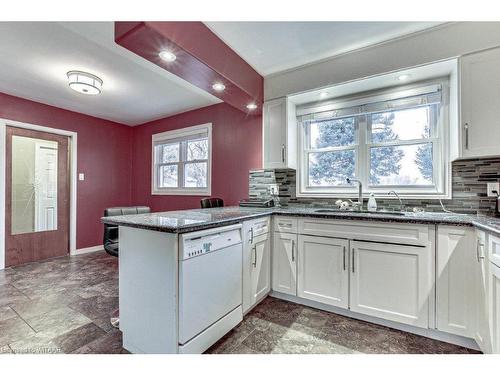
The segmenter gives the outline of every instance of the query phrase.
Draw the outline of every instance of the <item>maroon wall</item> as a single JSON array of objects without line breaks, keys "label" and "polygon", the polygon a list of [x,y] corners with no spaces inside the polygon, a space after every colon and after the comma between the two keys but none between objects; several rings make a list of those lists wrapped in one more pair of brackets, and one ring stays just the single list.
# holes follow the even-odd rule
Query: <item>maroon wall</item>
[{"label": "maroon wall", "polygon": [[170,130],[208,123],[212,123],[212,196],[222,197],[227,205],[237,204],[239,200],[248,197],[248,173],[250,169],[260,167],[262,163],[262,117],[258,115],[250,116],[225,103],[221,103],[152,122],[133,128],[133,163],[132,200],[133,204],[150,206],[153,211],[159,211],[194,208],[199,208],[200,196],[171,196],[151,195],[151,138],[152,134]]},{"label": "maroon wall", "polygon": [[0,118],[7,119],[71,131],[78,133],[77,162],[77,171],[85,173],[85,181],[77,181],[77,248],[83,248],[102,244],[102,225],[100,221],[104,208],[109,206],[130,205],[131,201],[131,160],[132,128],[116,123],[50,106],[0,93]]}]

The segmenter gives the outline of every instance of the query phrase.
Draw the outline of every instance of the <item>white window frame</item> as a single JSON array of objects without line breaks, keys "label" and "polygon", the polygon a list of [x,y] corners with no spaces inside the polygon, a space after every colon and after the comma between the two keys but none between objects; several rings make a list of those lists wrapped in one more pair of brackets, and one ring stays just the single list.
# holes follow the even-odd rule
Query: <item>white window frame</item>
[{"label": "white window frame", "polygon": [[[449,136],[449,81],[446,77],[441,79],[417,83],[392,89],[375,92],[371,96],[388,95],[418,88],[424,85],[435,84],[441,85],[441,103],[438,109],[435,133],[427,139],[370,144],[367,139],[370,128],[366,116],[364,121],[356,120],[357,126],[356,143],[348,146],[334,147],[321,151],[351,149],[356,150],[356,176],[362,180],[364,197],[368,197],[371,192],[377,197],[392,198],[387,195],[389,191],[394,190],[402,197],[408,199],[451,199],[451,176]],[[384,146],[423,143],[433,142],[433,154],[434,182],[432,187],[404,186],[400,185],[394,186],[369,186],[369,180],[370,148],[376,145]],[[303,123],[297,120],[298,132],[298,150],[297,197],[330,198],[357,198],[358,194],[357,184],[334,187],[308,187],[308,156],[306,131]],[[323,110],[345,107],[346,100],[334,102],[330,101],[325,105],[317,106]],[[367,96],[362,93],[350,99],[346,102],[353,103],[364,100]]]},{"label": "white window frame", "polygon": [[[212,123],[203,124],[159,133],[152,135],[151,156],[151,191],[152,195],[186,195],[207,196],[211,196],[212,154]],[[164,143],[166,144],[175,139],[188,138],[204,132],[207,132],[208,144],[207,175],[207,187],[203,188],[193,187],[158,187],[158,168],[164,164],[156,163],[155,146]],[[180,166],[179,170],[178,181],[184,183],[183,166],[193,161],[182,160],[183,151],[181,149],[179,162],[166,164],[177,164]]]}]

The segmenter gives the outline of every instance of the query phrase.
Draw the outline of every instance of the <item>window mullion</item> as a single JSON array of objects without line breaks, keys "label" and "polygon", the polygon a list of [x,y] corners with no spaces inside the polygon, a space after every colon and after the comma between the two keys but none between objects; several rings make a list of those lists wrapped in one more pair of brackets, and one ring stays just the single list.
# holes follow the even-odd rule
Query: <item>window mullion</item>
[{"label": "window mullion", "polygon": [[358,125],[357,127],[358,137],[358,148],[356,164],[356,172],[358,177],[362,182],[364,186],[368,187],[368,180],[369,160],[367,160],[368,151],[367,146],[367,132],[368,126],[367,115],[362,115],[357,117],[357,121]]}]

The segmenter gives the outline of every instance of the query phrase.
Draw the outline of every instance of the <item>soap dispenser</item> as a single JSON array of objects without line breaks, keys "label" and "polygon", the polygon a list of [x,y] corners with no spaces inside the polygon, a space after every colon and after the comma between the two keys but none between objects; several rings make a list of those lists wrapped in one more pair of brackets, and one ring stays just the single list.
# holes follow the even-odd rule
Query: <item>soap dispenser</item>
[{"label": "soap dispenser", "polygon": [[377,210],[377,205],[375,197],[373,193],[370,193],[370,197],[369,198],[367,207],[368,211],[369,211],[373,212]]}]

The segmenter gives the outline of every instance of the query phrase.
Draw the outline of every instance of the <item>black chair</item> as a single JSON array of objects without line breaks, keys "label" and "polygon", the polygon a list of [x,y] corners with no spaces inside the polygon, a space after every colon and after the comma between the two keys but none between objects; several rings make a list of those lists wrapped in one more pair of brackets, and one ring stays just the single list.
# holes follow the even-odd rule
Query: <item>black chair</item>
[{"label": "black chair", "polygon": [[[113,256],[118,257],[119,251],[119,231],[117,225],[108,224],[104,224],[104,231],[103,242],[104,248],[107,253]],[[150,212],[150,208],[145,206],[134,206],[132,207],[121,207],[107,208],[104,212],[104,216],[114,216],[135,214],[148,213]],[[118,329],[119,325],[119,309],[112,312],[110,320],[112,326]]]},{"label": "black chair", "polygon": [[200,204],[201,202],[201,207],[202,209],[206,208],[223,207],[224,205],[224,203],[222,199],[220,198],[203,198],[205,199],[201,199]]},{"label": "black chair", "polygon": [[[108,224],[104,224],[104,231],[103,242],[104,248],[108,254],[112,255],[117,257],[119,250],[118,227],[117,225]],[[110,216],[115,216],[135,214],[148,213],[150,212],[150,208],[145,206],[134,206],[132,207],[117,207],[109,208],[105,209],[104,214],[105,217]]]}]

